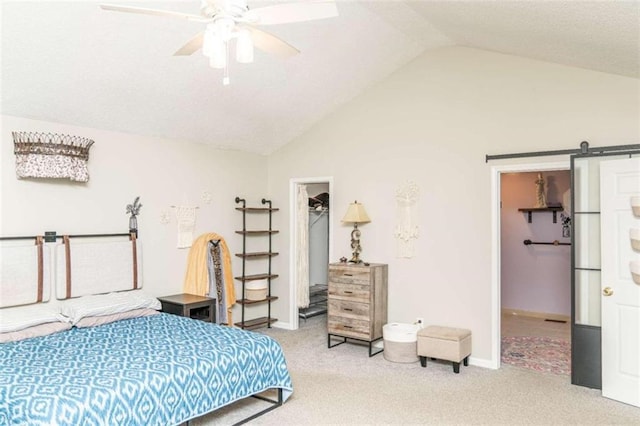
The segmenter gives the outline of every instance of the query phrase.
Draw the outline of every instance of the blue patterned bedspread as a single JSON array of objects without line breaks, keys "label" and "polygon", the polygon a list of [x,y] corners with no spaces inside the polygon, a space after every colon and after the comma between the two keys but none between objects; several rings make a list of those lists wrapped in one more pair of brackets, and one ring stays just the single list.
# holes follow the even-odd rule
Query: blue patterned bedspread
[{"label": "blue patterned bedspread", "polygon": [[52,335],[10,343],[0,344],[0,424],[51,425],[176,425],[253,394],[272,388],[282,388],[284,400],[291,394],[292,384],[281,348],[272,338],[260,334],[162,313],[164,314],[126,320],[91,328],[73,329]]}]

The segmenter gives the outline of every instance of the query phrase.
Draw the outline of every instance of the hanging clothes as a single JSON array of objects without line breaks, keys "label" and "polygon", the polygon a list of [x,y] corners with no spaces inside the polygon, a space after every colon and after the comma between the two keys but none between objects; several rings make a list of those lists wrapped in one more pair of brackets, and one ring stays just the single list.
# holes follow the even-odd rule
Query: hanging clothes
[{"label": "hanging clothes", "polygon": [[309,220],[308,205],[309,199],[306,185],[298,185],[296,205],[297,224],[296,239],[296,262],[297,290],[296,288],[297,299],[296,303],[298,308],[307,308],[310,302],[309,287],[309,240],[308,236]]},{"label": "hanging clothes", "polygon": [[208,295],[216,298],[217,309],[216,322],[220,324],[233,324],[231,309],[236,302],[235,291],[231,262],[231,256],[226,242],[220,235],[213,233],[207,233],[199,236],[193,243],[189,252],[183,288],[185,293],[200,295]]},{"label": "hanging clothes", "polygon": [[224,303],[218,303],[218,301],[226,300],[226,289],[223,268],[220,240],[208,240],[208,252],[207,261],[209,281],[209,286],[208,295],[216,297],[216,315],[217,323],[227,323],[227,311]]}]

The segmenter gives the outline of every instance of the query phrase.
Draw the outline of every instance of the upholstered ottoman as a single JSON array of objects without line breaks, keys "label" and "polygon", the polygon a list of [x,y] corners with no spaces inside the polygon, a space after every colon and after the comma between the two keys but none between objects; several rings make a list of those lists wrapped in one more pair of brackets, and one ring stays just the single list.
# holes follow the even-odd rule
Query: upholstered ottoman
[{"label": "upholstered ottoman", "polygon": [[417,338],[417,351],[422,367],[426,367],[427,357],[434,359],[452,361],[454,373],[459,373],[460,362],[463,362],[465,366],[468,366],[468,359],[471,352],[472,344],[471,331],[466,329],[438,326],[429,326],[418,331]]}]

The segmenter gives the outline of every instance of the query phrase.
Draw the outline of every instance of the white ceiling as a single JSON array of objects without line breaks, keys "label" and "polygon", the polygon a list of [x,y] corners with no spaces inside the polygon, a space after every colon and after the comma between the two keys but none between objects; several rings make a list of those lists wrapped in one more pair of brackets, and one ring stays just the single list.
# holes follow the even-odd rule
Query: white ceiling
[{"label": "white ceiling", "polygon": [[[230,64],[231,85],[222,86],[222,71],[210,68],[205,57],[198,52],[190,57],[172,57],[174,52],[203,28],[204,24],[163,17],[102,11],[94,1],[2,1],[1,54],[1,110],[4,114],[102,129],[204,143],[221,148],[268,154],[289,142],[340,105],[429,49],[450,45],[473,47],[640,79],[640,1],[414,1],[390,0],[368,1],[338,0],[339,18],[273,26],[266,29],[301,50],[298,56],[284,60],[257,51],[254,64]],[[198,13],[200,4],[192,0],[140,2],[109,0],[105,3]],[[249,6],[254,8],[277,3],[272,1],[249,0]]]}]

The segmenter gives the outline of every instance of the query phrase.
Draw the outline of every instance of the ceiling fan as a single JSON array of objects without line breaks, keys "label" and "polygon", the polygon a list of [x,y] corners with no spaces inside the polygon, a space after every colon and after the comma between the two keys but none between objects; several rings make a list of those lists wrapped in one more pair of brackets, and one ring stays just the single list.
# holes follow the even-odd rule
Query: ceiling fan
[{"label": "ceiling fan", "polygon": [[254,46],[268,53],[285,58],[298,54],[299,50],[272,34],[257,28],[258,25],[271,25],[307,21],[339,16],[335,0],[316,0],[293,3],[284,3],[252,9],[248,9],[247,0],[201,0],[200,15],[163,10],[105,4],[99,5],[103,10],[179,18],[206,24],[205,30],[197,34],[173,54],[179,56],[190,55],[201,49],[213,68],[224,69],[223,85],[229,84],[228,67],[229,46],[231,41],[235,39],[236,47],[236,61],[243,63],[253,62],[253,50]]}]

